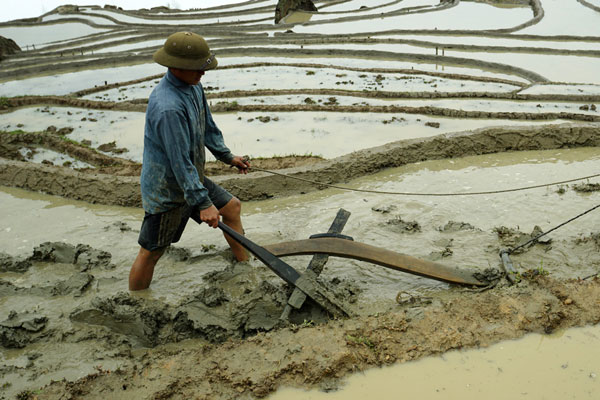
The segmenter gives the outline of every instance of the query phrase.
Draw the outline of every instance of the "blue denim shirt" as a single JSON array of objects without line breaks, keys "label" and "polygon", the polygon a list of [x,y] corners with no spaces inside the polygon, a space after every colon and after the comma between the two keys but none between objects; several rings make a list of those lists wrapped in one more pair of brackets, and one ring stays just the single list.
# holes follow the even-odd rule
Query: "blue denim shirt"
[{"label": "blue denim shirt", "polygon": [[169,71],[150,94],[146,115],[144,141],[143,163],[141,177],[141,189],[143,206],[146,212],[153,214],[164,212],[180,206],[185,203],[205,209],[213,205],[203,184],[204,178],[205,145],[217,159],[229,164],[233,157],[229,149],[225,146],[221,131],[217,127],[212,117],[201,85],[190,85],[180,80]]}]

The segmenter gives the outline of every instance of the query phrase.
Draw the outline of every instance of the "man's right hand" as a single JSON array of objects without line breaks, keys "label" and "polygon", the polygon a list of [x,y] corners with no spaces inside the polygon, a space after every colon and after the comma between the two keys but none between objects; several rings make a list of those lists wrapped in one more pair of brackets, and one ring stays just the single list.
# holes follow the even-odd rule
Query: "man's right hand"
[{"label": "man's right hand", "polygon": [[218,226],[219,219],[220,215],[218,210],[213,204],[212,206],[206,209],[202,210],[200,210],[200,220],[206,223],[213,228],[217,228]]}]

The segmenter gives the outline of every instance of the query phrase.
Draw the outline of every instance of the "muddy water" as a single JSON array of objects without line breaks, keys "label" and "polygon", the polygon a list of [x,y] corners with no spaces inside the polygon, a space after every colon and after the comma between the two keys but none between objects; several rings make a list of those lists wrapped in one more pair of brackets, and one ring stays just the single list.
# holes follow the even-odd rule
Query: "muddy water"
[{"label": "muddy water", "polygon": [[[260,229],[264,233],[266,228],[272,230],[272,239],[266,237],[264,241],[273,241],[279,235],[286,240],[301,239],[321,230],[338,208],[343,207],[353,213],[345,231],[359,241],[422,258],[437,260],[456,267],[473,268],[498,267],[498,251],[504,246],[493,231],[494,227],[507,226],[530,234],[536,225],[546,230],[599,203],[600,193],[580,194],[570,189],[561,195],[553,188],[494,195],[446,197],[410,197],[343,192],[336,190],[326,190],[296,197],[249,204],[246,208],[247,212],[255,204],[255,211],[268,216],[269,221],[282,219],[279,223],[283,226],[294,226],[294,230],[282,230],[276,223]],[[541,152],[510,153],[422,163],[385,171],[350,183],[349,187],[387,191],[418,192],[464,192],[512,188],[588,175],[600,169],[599,157],[596,149],[582,149]],[[596,272],[600,266],[600,254],[592,247],[587,248],[574,244],[578,237],[597,231],[598,215],[590,215],[551,234],[554,240],[551,250],[544,246],[536,246],[525,254],[513,256],[513,262],[525,269],[542,267],[551,273],[563,277],[582,277]],[[368,287],[364,293],[370,300],[390,298],[398,289],[424,291],[442,287],[446,285],[425,279],[402,275],[358,262],[336,260],[326,274],[356,276]],[[418,232],[400,229],[394,222],[399,218],[404,221],[416,222],[421,226]],[[452,232],[444,228],[450,221],[466,223],[472,227]],[[439,256],[447,248],[453,252],[449,257]]]},{"label": "muddy water", "polygon": [[[402,29],[455,29],[462,30],[493,29],[510,28],[526,22],[534,16],[529,7],[507,9],[494,7],[488,4],[483,4],[467,2],[460,2],[457,6],[446,9],[417,14],[410,14],[395,16],[373,20],[364,20],[334,23],[329,22],[322,25],[295,26],[294,31],[301,33],[337,34],[393,30],[402,27]],[[398,9],[404,8],[401,2]],[[374,21],[377,21],[375,29]]]},{"label": "muddy water", "polygon": [[[408,197],[348,192],[331,189],[286,198],[246,203],[244,217],[247,235],[262,244],[301,239],[326,230],[340,207],[353,213],[344,231],[359,241],[422,258],[439,259],[439,253],[449,248],[453,253],[442,262],[458,267],[483,268],[498,266],[498,251],[502,246],[492,228],[504,226],[530,233],[536,225],[547,229],[597,204],[600,199],[600,192],[580,193],[568,187],[562,195],[554,187],[497,195],[446,197]],[[62,241],[73,244],[82,243],[110,252],[117,269],[101,274],[124,279],[137,248],[137,234],[142,214],[142,210],[94,205],[4,187],[1,194],[4,207],[0,237],[0,250],[15,256],[29,255],[34,247],[45,241]],[[376,175],[349,183],[349,187],[389,191],[422,192],[466,192],[518,187],[588,175],[599,170],[600,162],[596,149],[510,153],[422,163],[384,171]],[[542,266],[550,272],[565,277],[583,276],[595,272],[600,264],[600,255],[574,243],[577,238],[597,231],[598,216],[593,213],[552,233],[553,249],[535,245],[528,253],[513,256],[525,268]],[[422,290],[447,286],[426,279],[409,276],[359,262],[339,259],[332,263],[326,274],[348,276],[365,283],[368,297],[383,299],[394,298],[400,287]],[[223,265],[226,247],[220,235],[205,226],[190,224],[178,246],[188,248],[193,255],[212,257],[215,265]],[[172,274],[168,279],[158,279],[152,290],[156,296],[178,296],[178,287],[190,287],[198,275],[208,271],[191,269],[180,263],[168,264],[157,271],[159,278]],[[418,222],[420,230],[408,231],[391,222],[399,219]],[[442,230],[449,221],[468,223],[472,228]],[[32,285],[49,278],[32,273],[21,277]],[[303,268],[306,257],[289,258],[299,268]],[[52,231],[32,230],[31,226],[53,226]],[[132,229],[124,231],[114,224],[123,222]],[[121,281],[112,290],[125,289]],[[212,249],[204,253],[200,245]]]},{"label": "muddy water", "polygon": [[563,40],[557,41],[549,37],[548,40],[514,39],[503,37],[468,36],[455,35],[449,36],[415,34],[404,35],[377,35],[376,38],[381,39],[404,39],[424,41],[433,43],[450,45],[455,44],[485,46],[500,46],[517,47],[546,48],[576,50],[597,50],[598,46],[597,43],[578,40],[574,41]]},{"label": "muddy water", "polygon": [[[75,14],[76,17],[86,20],[94,24],[99,25],[117,25],[117,23],[107,18],[99,17],[94,17],[87,15],[79,15]],[[57,14],[52,14],[46,16],[42,18],[42,22],[57,21],[68,18],[73,18],[74,15],[69,14],[65,15]]]},{"label": "muddy water", "polygon": [[[519,67],[531,71],[535,71],[549,80],[556,82],[565,82],[588,83],[600,84],[600,80],[597,75],[596,71],[600,68],[600,60],[596,57],[569,56],[534,54],[512,53],[478,53],[445,50],[445,56],[466,57],[487,61],[498,62]],[[571,72],[575,70],[579,72],[575,75]]]},{"label": "muddy water", "polygon": [[[307,62],[326,65],[331,65],[345,67],[373,68],[374,66],[372,59],[329,57],[295,57],[291,56],[285,57],[270,56],[256,57],[226,57],[220,56],[219,60],[220,66],[247,63],[258,63],[262,62],[283,63],[290,63]],[[515,81],[529,82],[525,79],[515,75],[506,74],[474,68],[460,67],[449,65],[443,65],[415,62],[392,61],[383,59],[385,60],[377,60],[376,68],[393,69],[416,69],[424,71],[435,71],[442,70],[448,73],[453,73],[472,76],[478,76],[493,77],[503,79],[509,79]]]},{"label": "muddy water", "polygon": [[600,15],[576,0],[541,0],[544,11],[544,18],[538,23],[520,31],[518,33],[540,35],[583,35],[596,36],[600,35]]},{"label": "muddy water", "polygon": [[[348,114],[331,112],[323,113],[313,112],[293,113],[282,112],[272,113],[249,112],[232,114],[217,114],[214,119],[225,134],[227,143],[233,152],[243,152],[254,157],[296,154],[302,155],[311,154],[331,158],[355,151],[404,139],[435,136],[439,134],[499,125],[537,125],[545,122],[528,122],[512,120],[482,119],[463,120],[416,115],[400,115],[377,113],[360,113]],[[258,118],[267,116],[272,120],[268,123],[261,122]],[[439,122],[439,128],[424,125],[429,122]]]},{"label": "muddy water", "polygon": [[88,70],[76,72],[18,80],[13,80],[0,83],[0,96],[37,95],[62,95],[97,86],[102,86],[106,82],[110,84],[117,82],[121,82],[150,76],[165,72],[165,68],[155,63],[150,63],[132,66],[120,67],[115,67],[93,70]]},{"label": "muddy water", "polygon": [[[450,118],[424,116],[413,114],[365,113],[307,112],[241,112],[213,114],[215,121],[224,133],[227,145],[235,153],[242,153],[255,158],[288,155],[318,155],[328,159],[355,151],[404,139],[423,138],[445,133],[486,127],[511,125],[528,126],[549,123],[544,120],[527,122],[518,120],[484,119],[461,120]],[[9,131],[20,129],[30,132],[43,130],[52,125],[58,128],[71,127],[75,129],[68,137],[79,142],[89,140],[93,148],[115,141],[117,148],[127,149],[120,157],[141,162],[145,114],[140,112],[99,111],[63,107],[35,107],[25,108],[1,116],[0,128]],[[440,123],[438,128],[426,125],[426,123]],[[208,160],[214,160],[213,156],[207,151]],[[267,117],[269,122],[260,122]]]},{"label": "muddy water", "polygon": [[137,112],[122,112],[91,110],[63,107],[31,107],[21,109],[9,114],[2,115],[0,128],[9,131],[19,129],[29,132],[42,131],[51,125],[60,129],[66,127],[73,127],[73,132],[69,134],[68,138],[80,142],[87,140],[91,142],[90,146],[94,148],[115,141],[117,148],[128,149],[119,156],[132,160],[141,162],[143,149],[143,138],[145,113]]},{"label": "muddy water", "polygon": [[28,45],[30,50],[33,44],[39,49],[52,42],[86,36],[87,35],[106,31],[108,29],[102,28],[94,28],[86,24],[77,22],[72,22],[68,23],[63,23],[31,27],[0,27],[0,35],[8,38],[12,38],[22,49],[26,49]]},{"label": "muddy water", "polygon": [[351,376],[340,390],[328,393],[295,389],[283,389],[268,398],[272,400],[288,400],[301,399],[305,400],[364,399],[370,397],[389,399],[403,397],[409,398],[478,400],[483,398],[492,400],[499,399],[596,399],[600,390],[600,368],[598,361],[600,350],[597,345],[600,335],[600,326],[572,329],[549,336],[531,335],[519,340],[500,343],[485,349],[449,352],[441,356],[369,371],[363,374]]},{"label": "muddy water", "polygon": [[519,92],[523,94],[556,94],[560,93],[567,94],[576,94],[580,93],[583,94],[596,95],[600,94],[600,85],[596,84],[563,84],[558,83],[554,84],[537,84]]},{"label": "muddy water", "polygon": [[202,24],[215,24],[229,22],[235,22],[244,23],[244,21],[249,21],[267,18],[271,18],[273,14],[272,12],[256,11],[258,13],[237,15],[227,17],[213,18],[177,19],[153,19],[139,18],[112,12],[106,10],[95,9],[87,11],[90,13],[108,16],[116,19],[121,22],[142,25],[179,25]]},{"label": "muddy water", "polygon": [[[356,91],[379,90],[403,92],[473,92],[506,93],[520,88],[514,85],[464,80],[456,80],[424,75],[400,75],[396,73],[368,73],[325,68],[306,68],[273,66],[266,67],[221,70],[207,74],[201,81],[207,92],[221,92],[233,90],[283,90],[291,88],[314,89],[343,89]],[[140,83],[90,94],[82,97],[89,100],[119,101],[126,99],[148,98],[154,86],[153,80]],[[270,84],[256,85],[266,73],[274,79]]]},{"label": "muddy water", "polygon": [[[504,52],[464,51],[440,48],[439,54],[451,57],[466,58],[505,64],[536,72],[548,79],[557,82],[569,82],[574,81],[579,82],[600,83],[596,73],[599,67],[600,61],[595,57],[570,56],[566,55],[526,54],[520,52]],[[304,45],[304,48],[313,49],[371,50],[389,51],[399,53],[426,54],[438,54],[437,48],[429,47],[423,47],[401,44],[370,44],[348,44]],[[298,48],[298,45],[277,45],[270,48]],[[580,71],[575,79],[572,74],[573,70]],[[488,89],[484,91],[492,91]]]},{"label": "muddy water", "polygon": [[[63,377],[75,379],[92,372],[97,365],[112,369],[128,364],[131,348],[175,341],[176,332],[155,332],[152,326],[132,315],[154,315],[158,322],[167,308],[172,318],[180,311],[191,315],[202,310],[195,299],[217,283],[231,298],[220,310],[232,315],[231,320],[219,320],[225,326],[234,326],[239,315],[246,315],[243,296],[256,296],[258,287],[273,301],[269,307],[251,310],[252,323],[248,329],[271,329],[273,323],[264,316],[277,315],[281,311],[282,281],[254,259],[248,264],[234,265],[222,235],[207,227],[190,223],[181,240],[158,264],[151,289],[128,297],[126,282],[131,263],[137,251],[137,234],[143,210],[93,205],[2,187],[0,198],[3,208],[0,229],[0,251],[15,257],[27,257],[43,242],[87,245],[110,254],[110,264],[82,271],[79,264],[35,261],[26,272],[2,272],[0,278],[18,293],[0,297],[0,321],[7,321],[14,310],[20,319],[40,315],[48,318],[46,325],[47,339],[38,338],[24,348],[3,353],[0,362],[17,370],[5,373],[4,379],[14,383],[10,390],[16,393],[30,378],[42,385]],[[245,203],[244,222],[247,237],[260,244],[301,239],[326,231],[340,207],[353,213],[343,231],[358,241],[472,271],[499,266],[498,250],[504,246],[492,229],[503,225],[529,234],[536,224],[546,229],[598,203],[600,198],[599,192],[581,194],[568,187],[562,195],[553,188],[503,195],[439,198],[400,197],[327,190],[287,198]],[[464,191],[505,188],[581,176],[598,171],[600,160],[596,149],[510,153],[422,163],[382,172],[374,176],[347,183],[354,188],[429,192]],[[397,294],[423,298],[461,288],[351,260],[331,258],[322,276],[324,283],[339,279],[354,295],[350,307],[360,315],[370,315],[396,307]],[[551,234],[552,245],[537,245],[512,259],[520,270],[541,268],[556,277],[582,277],[600,270],[600,256],[593,242],[576,240],[597,231],[598,215],[591,214]],[[285,261],[302,272],[310,257],[287,257]],[[71,281],[92,274],[90,285],[74,285],[66,293],[63,289],[66,281]],[[96,307],[113,313],[100,317]],[[32,359],[36,367],[25,368]],[[35,229],[41,225],[52,229]]]}]

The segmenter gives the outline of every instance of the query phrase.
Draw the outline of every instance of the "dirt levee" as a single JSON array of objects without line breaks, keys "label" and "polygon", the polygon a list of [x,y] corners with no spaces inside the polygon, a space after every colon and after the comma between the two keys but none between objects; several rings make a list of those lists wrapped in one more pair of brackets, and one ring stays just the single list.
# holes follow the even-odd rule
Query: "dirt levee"
[{"label": "dirt levee", "polygon": [[[561,124],[527,128],[517,127],[484,128],[476,131],[441,135],[430,138],[401,141],[357,152],[330,160],[319,162],[309,167],[292,168],[278,171],[292,176],[330,184],[338,183],[376,172],[384,168],[394,167],[425,160],[440,159],[508,151],[553,149],[567,147],[589,147],[600,146],[600,137],[597,126],[580,124]],[[0,184],[97,203],[127,206],[142,206],[138,177],[109,175],[79,172],[63,168],[4,160],[0,160]],[[260,172],[236,177],[227,176],[212,177],[242,200],[250,200],[289,195],[318,189],[317,185]]]}]

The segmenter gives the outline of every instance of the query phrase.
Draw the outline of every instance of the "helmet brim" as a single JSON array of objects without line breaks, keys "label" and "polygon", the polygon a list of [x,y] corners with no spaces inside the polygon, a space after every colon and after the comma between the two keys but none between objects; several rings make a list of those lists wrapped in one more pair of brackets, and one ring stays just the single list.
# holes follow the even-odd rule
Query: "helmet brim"
[{"label": "helmet brim", "polygon": [[153,60],[157,63],[166,67],[187,70],[211,70],[216,68],[218,64],[217,58],[210,54],[206,57],[201,58],[176,56],[168,54],[165,50],[163,45],[158,51],[156,51],[153,56]]}]

